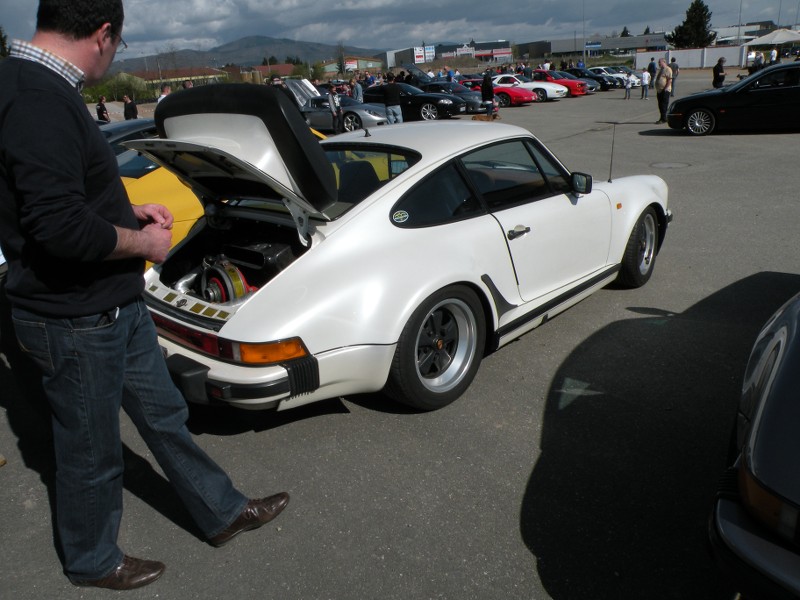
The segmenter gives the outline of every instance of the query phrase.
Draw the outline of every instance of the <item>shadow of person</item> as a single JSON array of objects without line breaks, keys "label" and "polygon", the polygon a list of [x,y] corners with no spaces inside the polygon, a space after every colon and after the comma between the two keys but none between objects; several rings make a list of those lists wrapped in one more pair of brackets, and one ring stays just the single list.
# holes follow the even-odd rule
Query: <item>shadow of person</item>
[{"label": "shadow of person", "polygon": [[554,600],[668,598],[731,598],[731,591],[716,571],[706,547],[706,523],[717,480],[724,469],[728,438],[733,424],[743,373],[752,343],[766,319],[800,289],[800,275],[761,272],[722,289],[677,315],[640,308],[629,309],[649,316],[614,322],[591,336],[572,352],[553,377],[545,406],[540,455],[528,482],[520,512],[520,529],[525,544],[536,558],[539,578]]}]

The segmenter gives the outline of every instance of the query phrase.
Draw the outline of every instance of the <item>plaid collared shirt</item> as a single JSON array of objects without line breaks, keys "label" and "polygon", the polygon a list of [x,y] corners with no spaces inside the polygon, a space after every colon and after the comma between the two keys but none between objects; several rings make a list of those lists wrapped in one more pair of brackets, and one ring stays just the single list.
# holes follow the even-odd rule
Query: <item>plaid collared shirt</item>
[{"label": "plaid collared shirt", "polygon": [[85,78],[84,72],[76,66],[52,53],[27,42],[20,40],[13,40],[9,54],[10,56],[36,62],[50,69],[63,77],[80,92],[83,86]]}]

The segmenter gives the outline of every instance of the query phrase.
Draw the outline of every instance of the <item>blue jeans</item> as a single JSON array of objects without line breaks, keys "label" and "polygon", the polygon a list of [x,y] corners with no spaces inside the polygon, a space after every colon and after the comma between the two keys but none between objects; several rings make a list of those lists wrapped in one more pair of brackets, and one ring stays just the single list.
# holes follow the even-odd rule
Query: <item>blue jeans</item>
[{"label": "blue jeans", "polygon": [[402,111],[400,105],[393,105],[389,106],[386,106],[386,111],[388,124],[401,123],[403,122]]},{"label": "blue jeans", "polygon": [[119,420],[120,406],[127,413],[202,532],[211,538],[230,524],[243,509],[248,499],[235,489],[226,473],[195,444],[185,424],[188,416],[187,404],[171,380],[157,342],[154,324],[142,300],[138,298],[124,306],[105,313],[69,319],[43,317],[14,306],[12,311],[15,330],[20,347],[32,358],[42,372],[43,387],[51,407],[56,465],[57,526],[64,555],[66,574],[74,579],[94,579],[106,576],[122,561],[123,553],[116,544],[122,510],[123,459]]}]

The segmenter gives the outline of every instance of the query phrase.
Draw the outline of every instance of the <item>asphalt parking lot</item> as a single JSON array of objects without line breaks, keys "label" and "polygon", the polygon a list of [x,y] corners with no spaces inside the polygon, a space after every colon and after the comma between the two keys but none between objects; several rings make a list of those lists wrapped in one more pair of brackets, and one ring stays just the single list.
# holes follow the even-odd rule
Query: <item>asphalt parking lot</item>
[{"label": "asphalt parking lot", "polygon": [[[706,546],[706,520],[718,476],[724,468],[729,434],[749,348],[765,319],[800,288],[800,268],[793,243],[800,212],[791,162],[797,151],[797,133],[738,134],[693,138],[657,124],[656,98],[624,100],[622,89],[586,97],[501,110],[502,121],[531,129],[571,169],[592,173],[598,181],[641,173],[656,173],[668,181],[673,220],[650,283],[638,290],[605,289],[484,360],[472,388],[453,405],[433,413],[412,413],[377,395],[336,399],[283,413],[255,413],[221,409],[193,410],[190,427],[200,445],[219,461],[244,492],[255,497],[287,489],[293,498],[278,520],[218,550],[203,542],[129,421],[123,416],[126,469],[125,510],[119,542],[127,553],[168,563],[162,580],[124,597],[183,599],[555,599],[724,599],[733,595],[714,567]],[[0,597],[17,600],[49,598],[101,598],[115,593],[74,587],[63,576],[54,540],[51,508],[53,477],[44,424],[33,409],[34,401],[0,362],[0,452],[9,462],[0,469]],[[711,73],[683,70],[677,83],[678,96],[710,87]]]}]

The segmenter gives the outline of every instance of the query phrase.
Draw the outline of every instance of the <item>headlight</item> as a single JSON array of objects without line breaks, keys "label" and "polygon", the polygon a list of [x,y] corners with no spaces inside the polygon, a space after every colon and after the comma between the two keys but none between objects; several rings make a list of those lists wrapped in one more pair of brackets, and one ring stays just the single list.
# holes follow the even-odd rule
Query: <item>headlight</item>
[{"label": "headlight", "polygon": [[380,118],[381,116],[377,113],[371,110],[365,110],[366,113],[371,116]]},{"label": "headlight", "polygon": [[449,99],[440,99],[439,101],[438,99],[438,104],[446,105],[450,105],[453,104],[453,101]]},{"label": "headlight", "polygon": [[797,543],[800,538],[800,530],[798,530],[798,516],[800,512],[796,506],[761,485],[751,472],[745,459],[739,467],[739,488],[743,503],[755,518],[781,537],[793,543]]}]

